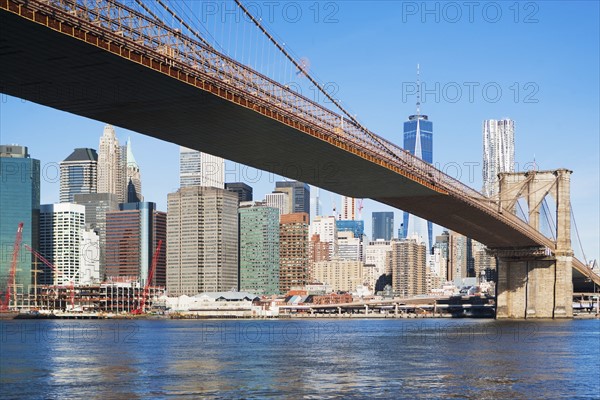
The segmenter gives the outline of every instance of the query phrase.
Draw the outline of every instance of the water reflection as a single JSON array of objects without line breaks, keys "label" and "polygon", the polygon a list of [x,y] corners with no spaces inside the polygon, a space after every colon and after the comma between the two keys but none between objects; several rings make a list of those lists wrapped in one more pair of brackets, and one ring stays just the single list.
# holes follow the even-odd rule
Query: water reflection
[{"label": "water reflection", "polygon": [[405,320],[233,321],[179,321],[161,320],[127,322],[99,321],[2,321],[0,394],[6,398],[162,398],[172,396],[237,398],[289,397],[320,398],[334,397],[359,398],[430,398],[451,397],[485,399],[578,397],[596,397],[600,390],[600,337],[598,321],[501,322],[489,320]]}]

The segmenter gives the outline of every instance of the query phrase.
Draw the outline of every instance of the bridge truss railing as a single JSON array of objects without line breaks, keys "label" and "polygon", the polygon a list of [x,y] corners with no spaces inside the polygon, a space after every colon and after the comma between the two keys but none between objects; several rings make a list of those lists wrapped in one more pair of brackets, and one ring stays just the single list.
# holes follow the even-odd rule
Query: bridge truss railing
[{"label": "bridge truss railing", "polygon": [[114,42],[190,74],[243,98],[251,98],[253,103],[265,106],[308,126],[317,127],[320,132],[360,152],[385,162],[415,177],[428,186],[462,199],[495,217],[508,223],[527,236],[540,243],[553,247],[551,241],[531,228],[517,217],[509,213],[501,213],[478,192],[401,148],[334,112],[229,57],[167,25],[153,16],[144,14],[150,2],[145,1],[142,11],[134,9],[116,0],[11,0],[31,9],[44,11],[75,26],[81,26]]},{"label": "bridge truss railing", "polygon": [[[119,36],[130,45],[137,46],[140,52],[152,51],[156,57],[162,58],[166,63],[192,69],[203,78],[211,78],[217,83],[246,96],[249,94],[265,104],[320,128],[328,134],[359,150],[370,154],[398,166],[425,181],[434,183],[438,186],[450,186],[451,189],[475,198],[482,197],[479,193],[392,143],[359,126],[353,122],[313,101],[297,93],[288,87],[273,80],[213,49],[154,18],[114,0],[38,0],[40,7],[47,6],[64,11],[77,22],[83,20],[103,30]],[[26,1],[22,3],[35,4],[35,0]]]}]

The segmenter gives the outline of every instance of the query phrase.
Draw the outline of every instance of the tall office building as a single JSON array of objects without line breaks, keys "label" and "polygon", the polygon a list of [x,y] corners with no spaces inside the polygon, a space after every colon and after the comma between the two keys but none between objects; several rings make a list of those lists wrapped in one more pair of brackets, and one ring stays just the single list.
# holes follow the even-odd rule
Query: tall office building
[{"label": "tall office building", "polygon": [[73,203],[75,194],[97,193],[97,165],[98,157],[96,150],[88,148],[76,148],[67,158],[60,163],[60,202]]},{"label": "tall office building", "polygon": [[74,203],[85,206],[85,216],[86,228],[93,230],[98,234],[99,240],[99,250],[98,254],[99,260],[99,271],[100,279],[104,280],[106,276],[105,270],[106,268],[106,216],[107,212],[115,211],[119,211],[119,202],[116,194],[108,193],[93,193],[89,194],[78,194],[74,196]]},{"label": "tall office building", "polygon": [[[31,158],[27,147],[15,145],[0,145],[0,291],[5,291],[8,280],[13,251],[13,247],[19,223],[23,222],[22,243],[27,244],[34,248],[39,249],[39,239],[38,234],[40,203],[40,164],[39,160]],[[17,260],[15,279],[19,293],[28,293],[31,281],[32,257],[28,252],[21,251],[20,255]]]},{"label": "tall office building", "polygon": [[[360,253],[357,260],[364,261],[363,243],[364,235],[364,221],[356,219],[358,210],[356,206],[357,200],[352,197],[342,196],[342,208],[341,219],[336,220],[336,226],[338,233],[338,256],[344,259],[349,259],[343,254],[346,250],[349,242],[353,242],[352,247],[358,241],[358,249]],[[351,233],[353,238],[349,238],[345,233]]]},{"label": "tall office building", "polygon": [[390,241],[393,237],[394,217],[394,212],[372,212],[372,239],[373,241],[381,239],[386,241]]},{"label": "tall office building", "polygon": [[127,202],[126,193],[126,169],[123,162],[122,149],[116,136],[114,128],[110,125],[106,125],[99,142],[98,159],[98,172],[97,193],[110,193],[116,195],[119,203]]},{"label": "tall office building", "polygon": [[147,283],[153,260],[154,253],[161,239],[163,243],[156,264],[156,268],[151,285],[166,286],[165,276],[166,272],[166,213],[156,210],[156,204],[152,202],[138,202],[136,203],[123,203],[119,205],[119,210],[106,212],[106,263],[105,272],[108,278],[125,277],[138,281],[142,286]]},{"label": "tall office building", "polygon": [[425,294],[427,293],[427,278],[426,249],[425,244],[417,242],[416,238],[409,238],[398,241],[391,241],[391,250],[388,258],[389,268],[392,272],[393,289],[396,294],[405,297],[410,297]]},{"label": "tall office building", "polygon": [[314,191],[314,197],[311,197],[310,201],[311,207],[311,212],[310,214],[313,218],[317,216],[321,216],[322,214],[322,206],[320,198],[319,189],[317,186]]},{"label": "tall office building", "polygon": [[310,225],[309,233],[311,238],[314,235],[319,235],[320,242],[324,242],[328,243],[329,247],[329,254],[331,258],[335,257],[337,255],[338,233],[337,228],[336,221],[335,217],[331,216],[326,217],[322,216],[315,217]]},{"label": "tall office building", "polygon": [[281,293],[286,293],[290,290],[292,286],[303,286],[308,283],[309,275],[309,250],[308,239],[309,231],[309,215],[306,213],[293,213],[280,216],[280,282],[279,284]]},{"label": "tall office building", "polygon": [[180,187],[197,186],[213,187],[221,189],[225,187],[224,181],[225,171],[225,161],[220,157],[215,156],[184,147],[180,145]]},{"label": "tall office building", "polygon": [[181,188],[176,192],[168,194],[167,233],[167,289],[170,295],[193,295],[203,292],[226,291],[238,288],[238,194],[226,190],[211,187],[191,186]]},{"label": "tall office building", "polygon": [[449,246],[448,279],[453,281],[458,282],[462,279],[469,277],[475,277],[475,271],[474,260],[472,250],[472,240],[464,235],[454,232],[450,232],[449,241]]},{"label": "tall office building", "polygon": [[492,197],[498,194],[499,189],[498,174],[502,172],[514,172],[514,122],[510,119],[503,119],[501,120],[485,120],[483,124],[483,187],[482,191],[485,196]]},{"label": "tall office building", "polygon": [[292,213],[291,212],[289,201],[289,197],[288,193],[280,192],[274,192],[265,195],[265,199],[264,201],[267,206],[275,208],[279,210],[279,216]]},{"label": "tall office building", "polygon": [[297,181],[277,181],[275,191],[288,193],[289,197],[289,203],[290,213],[306,213],[310,216],[310,188],[308,184]]},{"label": "tall office building", "polygon": [[141,175],[139,166],[137,163],[133,154],[130,137],[125,144],[123,152],[126,156],[125,160],[126,170],[126,195],[128,203],[132,203],[143,202]]},{"label": "tall office building", "polygon": [[[409,120],[404,123],[404,149],[408,151],[415,156],[430,164],[433,162],[433,147],[432,143],[433,135],[433,124],[426,115],[419,114],[419,107],[417,107],[417,114],[409,116]],[[404,238],[417,236],[419,241],[423,241],[429,250],[432,245],[432,223],[420,217],[404,212],[403,219],[403,228]]]},{"label": "tall office building", "polygon": [[277,209],[260,204],[250,202],[240,204],[239,215],[239,266],[239,290],[261,295],[279,294],[280,249],[279,244],[279,213]]},{"label": "tall office building", "polygon": [[356,199],[352,197],[342,196],[342,208],[340,218],[342,220],[355,220],[357,211],[356,206]]},{"label": "tall office building", "polygon": [[225,189],[233,192],[237,193],[239,202],[248,202],[253,201],[253,188],[245,183],[239,182],[235,182],[233,183],[225,183]]},{"label": "tall office building", "polygon": [[[420,105],[420,68],[417,64],[417,92],[416,115],[410,115],[408,121],[404,122],[403,130],[404,136],[404,149],[416,157],[430,164],[433,164],[433,123],[429,120],[427,115],[421,114]],[[418,241],[425,243],[427,249],[431,249],[432,245],[433,237],[432,223],[410,213],[404,212],[402,225],[403,231],[403,238],[413,237]]]},{"label": "tall office building", "polygon": [[440,283],[443,283],[449,280],[451,280],[449,275],[450,247],[450,235],[448,231],[443,231],[442,234],[437,236],[433,247],[432,264],[433,262],[432,272],[434,275],[440,278]]},{"label": "tall office building", "polygon": [[[84,260],[89,254],[88,250],[94,250],[90,248],[81,251],[85,246],[84,234],[85,228],[85,206],[72,203],[59,203],[57,204],[45,204],[40,206],[40,244],[39,251],[56,267],[58,272],[51,271],[46,265],[37,265],[44,272],[38,278],[38,283],[65,285],[72,283],[79,284],[86,273],[81,267],[89,266],[94,260]],[[93,242],[91,231],[85,237]],[[99,272],[99,263],[95,269]],[[90,272],[97,274],[95,270]]]}]

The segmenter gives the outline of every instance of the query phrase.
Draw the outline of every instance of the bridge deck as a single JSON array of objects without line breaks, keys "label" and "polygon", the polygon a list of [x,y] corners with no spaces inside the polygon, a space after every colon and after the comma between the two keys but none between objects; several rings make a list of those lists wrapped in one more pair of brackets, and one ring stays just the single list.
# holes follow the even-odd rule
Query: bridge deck
[{"label": "bridge deck", "polygon": [[[0,13],[0,83],[2,92],[67,112],[105,122],[291,178],[306,182],[334,192],[359,198],[371,198],[415,214],[475,239],[491,247],[504,248],[539,246],[540,242],[521,228],[503,221],[487,209],[475,206],[464,195],[448,194],[433,184],[416,179],[391,165],[348,150],[343,144],[333,143],[307,121],[293,120],[274,109],[267,109],[249,92],[240,100],[203,81],[201,89],[179,70],[154,61],[146,65],[130,60],[136,48],[134,43],[129,49],[111,42],[119,38],[109,31],[99,35],[82,28],[78,30],[50,23],[37,23],[5,10],[8,0],[0,0],[2,5]],[[90,45],[90,37],[96,41]]]},{"label": "bridge deck", "polygon": [[159,139],[197,149],[264,170],[309,183],[334,192],[360,198],[371,198],[411,212],[474,238],[492,247],[537,246],[532,239],[481,210],[475,209],[460,198],[442,194],[420,183],[285,124],[145,66],[18,16],[2,10],[0,45],[2,92],[54,108],[108,123],[152,136]]}]

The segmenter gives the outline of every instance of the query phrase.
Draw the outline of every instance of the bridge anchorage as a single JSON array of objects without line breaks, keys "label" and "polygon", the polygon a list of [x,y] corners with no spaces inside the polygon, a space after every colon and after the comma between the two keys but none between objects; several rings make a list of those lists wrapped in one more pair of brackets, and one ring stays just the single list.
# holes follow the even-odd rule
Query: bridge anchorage
[{"label": "bridge anchorage", "polygon": [[531,171],[524,173],[500,173],[499,212],[516,212],[517,202],[520,198],[524,198],[528,208],[528,223],[536,230],[540,231],[540,213],[544,199],[549,195],[556,201],[556,233],[553,247],[547,246],[507,249],[503,248],[494,248],[487,250],[498,258],[497,304],[497,318],[572,318],[572,304],[573,292],[572,273],[574,253],[571,247],[571,231],[570,176],[572,172],[563,168],[553,171]]}]

